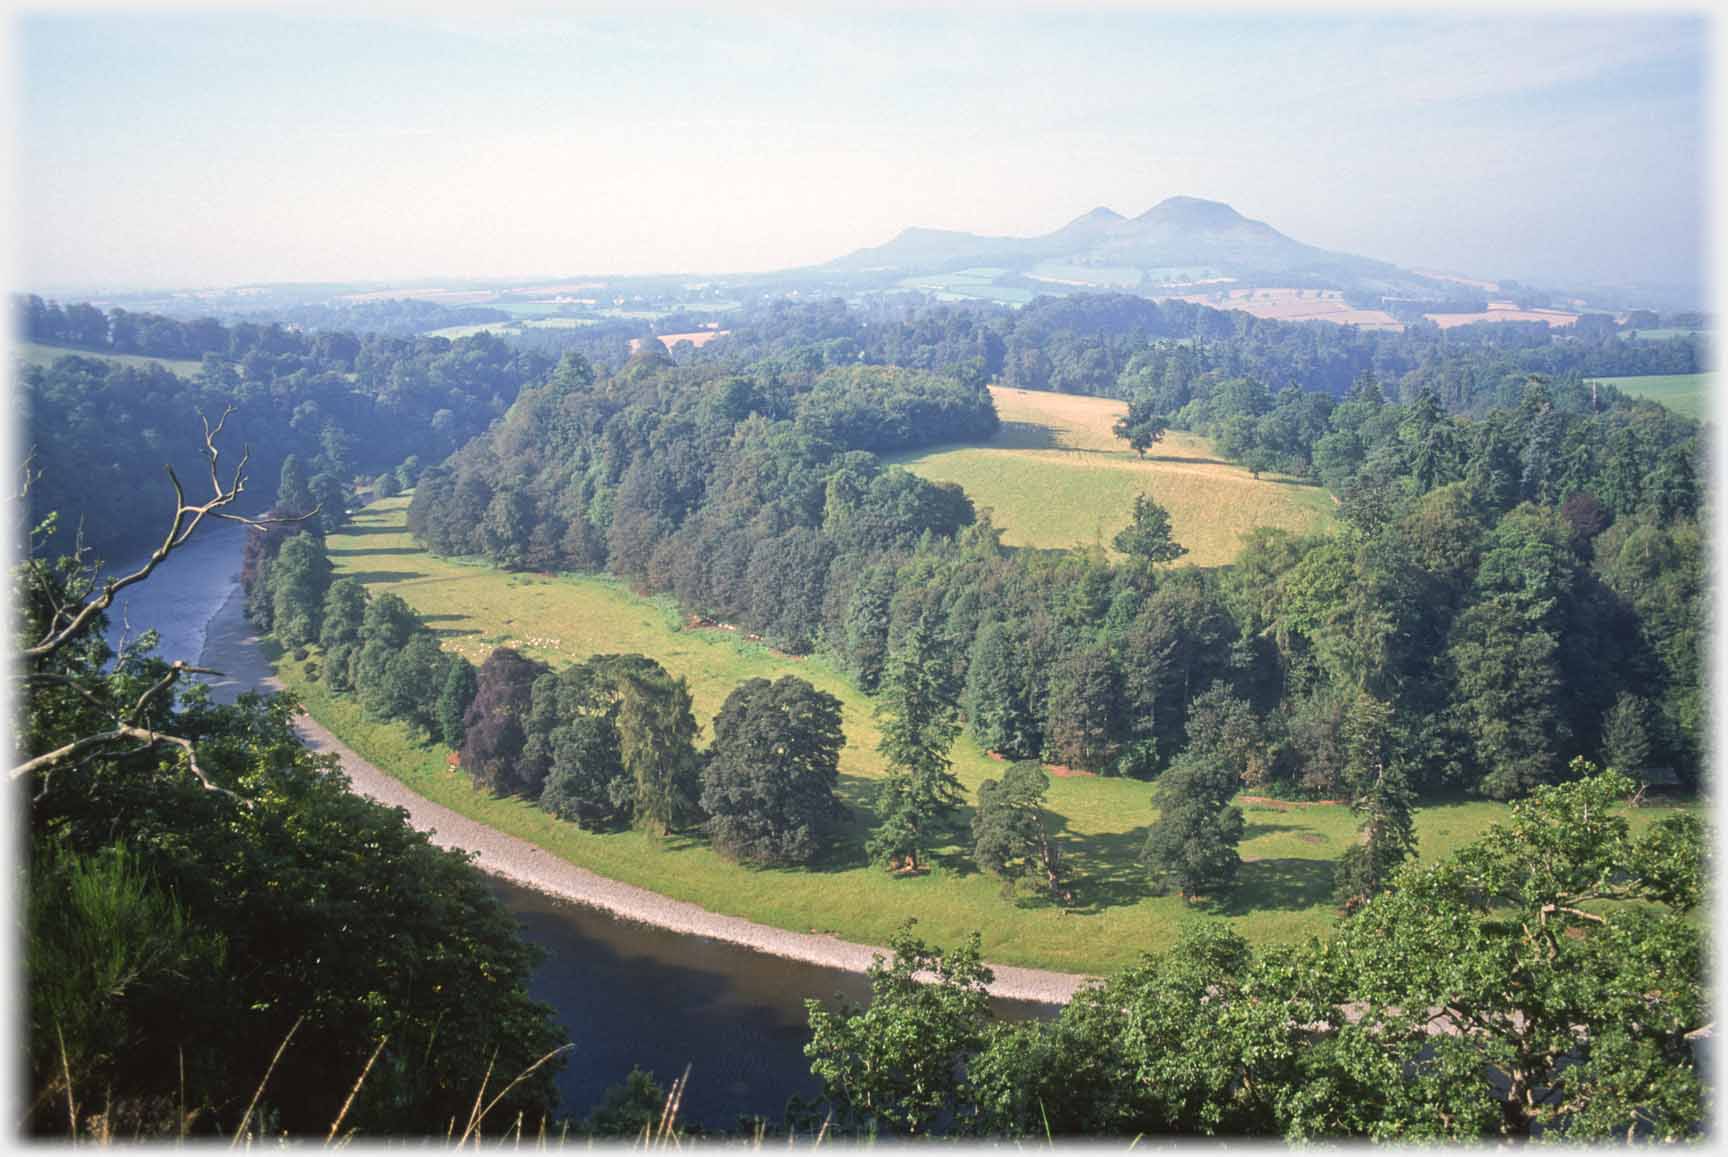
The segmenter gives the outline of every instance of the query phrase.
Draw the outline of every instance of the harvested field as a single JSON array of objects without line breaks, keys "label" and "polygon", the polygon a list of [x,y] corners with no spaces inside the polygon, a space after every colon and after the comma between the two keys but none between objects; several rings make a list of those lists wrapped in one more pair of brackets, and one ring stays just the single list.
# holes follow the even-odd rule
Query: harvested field
[{"label": "harvested field", "polygon": [[[663,344],[669,349],[681,341],[688,341],[698,349],[718,337],[724,336],[731,331],[725,330],[701,330],[692,332],[656,335]],[[634,352],[642,342],[640,338],[631,338],[628,347]]]},{"label": "harvested field", "polygon": [[1257,317],[1287,321],[1321,320],[1338,324],[1349,324],[1369,328],[1401,331],[1404,326],[1384,310],[1354,308],[1344,301],[1340,291],[1330,290],[1286,288],[1239,288],[1230,290],[1221,298],[1218,291],[1177,295],[1175,299],[1227,310],[1239,310]]},{"label": "harvested field", "polygon": [[1003,428],[991,442],[980,446],[948,447],[890,458],[926,478],[960,484],[979,508],[989,508],[1008,545],[1059,548],[1097,544],[1106,548],[1131,517],[1135,495],[1148,494],[1171,511],[1175,539],[1189,549],[1184,564],[1211,566],[1229,562],[1239,549],[1241,534],[1258,526],[1274,526],[1300,533],[1324,529],[1333,521],[1333,505],[1324,489],[1268,474],[1256,480],[1246,469],[1220,460],[1204,438],[1172,431],[1141,460],[1110,429],[1127,407],[1115,400],[992,387]]},{"label": "harvested field", "polygon": [[1485,311],[1473,313],[1434,313],[1423,315],[1443,329],[1480,322],[1542,321],[1556,327],[1570,326],[1576,322],[1579,315],[1565,311],[1549,309],[1520,309],[1514,302],[1490,302]]}]

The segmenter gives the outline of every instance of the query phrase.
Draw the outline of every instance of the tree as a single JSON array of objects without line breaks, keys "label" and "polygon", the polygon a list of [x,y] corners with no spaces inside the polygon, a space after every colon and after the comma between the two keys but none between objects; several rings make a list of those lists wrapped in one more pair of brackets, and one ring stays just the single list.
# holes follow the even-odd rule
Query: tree
[{"label": "tree", "polygon": [[639,1140],[648,1136],[666,1112],[666,1092],[660,1088],[651,1072],[633,1066],[622,1084],[609,1086],[582,1125],[582,1130],[592,1136],[620,1139]]},{"label": "tree", "polygon": [[461,765],[475,781],[498,795],[523,793],[537,799],[543,784],[519,766],[527,739],[525,724],[529,712],[535,680],[548,671],[545,665],[525,657],[509,647],[496,647],[478,669],[475,696],[464,717],[464,742],[459,754]]},{"label": "tree", "polygon": [[807,864],[822,851],[821,835],[842,811],[836,795],[839,754],[844,745],[840,700],[791,675],[777,680],[751,679],[735,687],[713,723],[713,738],[702,774],[701,807],[709,814],[708,830],[716,848],[734,858],[765,864]]},{"label": "tree", "polygon": [[861,1009],[842,999],[838,1010],[830,1013],[818,999],[805,1001],[812,1038],[805,1048],[814,1075],[823,1082],[823,1094],[842,1121],[873,1130],[879,1127],[906,1134],[923,1134],[940,1117],[968,1100],[963,1074],[965,1062],[980,1047],[992,1017],[987,987],[995,975],[982,961],[980,940],[976,932],[965,946],[944,951],[914,937],[911,920],[890,938],[891,962],[877,955],[870,966],[871,1001]]},{"label": "tree", "polygon": [[1217,897],[1232,885],[1241,862],[1237,850],[1246,823],[1239,808],[1229,804],[1241,782],[1235,770],[1219,756],[1185,751],[1160,778],[1152,798],[1158,814],[1147,835],[1143,856],[1155,878],[1166,885],[1175,884],[1185,900],[1201,896]]},{"label": "tree", "polygon": [[1648,729],[1650,707],[1647,699],[1622,691],[1614,703],[1603,722],[1603,757],[1607,766],[1636,780],[1650,764],[1651,746]]},{"label": "tree", "polygon": [[384,680],[390,661],[402,650],[420,627],[419,620],[404,599],[393,593],[386,593],[367,604],[361,626],[361,647],[352,664],[352,681],[357,691],[364,695]]},{"label": "tree", "polygon": [[1301,1124],[1309,1135],[1347,1130],[1408,1140],[1485,1136],[1526,1137],[1538,1129],[1554,1140],[1671,1139],[1694,1134],[1704,1114],[1697,1059],[1686,1036],[1708,1020],[1702,980],[1703,929],[1694,916],[1704,878],[1702,828],[1695,815],[1668,816],[1635,837],[1621,805],[1634,786],[1623,776],[1574,761],[1574,783],[1537,788],[1483,838],[1435,867],[1404,869],[1393,892],[1377,897],[1342,927],[1324,957],[1329,998],[1353,1003],[1355,1015],[1339,1024],[1331,1050],[1342,1088],[1360,1092]]},{"label": "tree", "polygon": [[436,705],[438,737],[447,746],[457,750],[462,747],[465,737],[464,718],[477,693],[478,681],[475,667],[463,655],[448,655],[448,663],[445,677]]},{"label": "tree", "polygon": [[1139,457],[1144,458],[1146,450],[1163,438],[1169,427],[1168,419],[1154,411],[1155,401],[1143,397],[1130,403],[1127,413],[1116,421],[1113,427],[1114,436],[1128,441]]},{"label": "tree", "polygon": [[316,503],[308,487],[303,466],[298,456],[291,453],[283,459],[275,505],[276,509],[292,514],[305,514],[313,510]]},{"label": "tree", "polygon": [[1171,521],[1169,511],[1144,493],[1135,496],[1133,515],[1129,524],[1114,537],[1113,544],[1116,549],[1129,556],[1150,563],[1164,563],[1173,561],[1187,553],[1187,548],[1173,541],[1171,534]]},{"label": "tree", "polygon": [[375,497],[382,499],[393,497],[400,493],[401,488],[396,475],[391,472],[384,472],[376,476],[373,482],[372,487]]},{"label": "tree", "polygon": [[1444,659],[1451,676],[1452,712],[1461,731],[1470,738],[1479,774],[1477,789],[1494,799],[1512,799],[1559,776],[1559,748],[1569,737],[1569,729],[1559,706],[1562,684],[1558,668],[1558,641],[1550,631],[1530,627],[1511,598],[1500,596],[1474,605],[1458,617]]},{"label": "tree", "polygon": [[874,861],[891,868],[903,861],[909,870],[917,870],[920,853],[928,850],[936,833],[948,825],[964,794],[946,755],[959,730],[955,678],[931,615],[919,617],[898,649],[891,653],[882,678],[876,714],[882,725],[878,749],[889,763],[889,776],[878,798],[879,824],[866,847]]},{"label": "tree", "polygon": [[382,718],[401,720],[428,738],[438,738],[441,733],[437,705],[447,674],[447,660],[434,635],[422,628],[414,632],[405,646],[391,654],[380,679],[362,690],[362,701],[367,710]]},{"label": "tree", "polygon": [[1341,729],[1345,761],[1345,778],[1352,790],[1352,807],[1359,817],[1360,842],[1346,850],[1334,871],[1334,894],[1346,911],[1352,911],[1383,890],[1397,869],[1415,853],[1416,837],[1412,812],[1413,796],[1402,766],[1389,754],[1391,707],[1362,691],[1346,710]]},{"label": "tree", "polygon": [[314,476],[309,483],[309,490],[318,507],[318,519],[326,534],[333,534],[349,521],[347,509],[351,499],[347,486],[339,476],[329,473],[321,473]]},{"label": "tree", "polygon": [[602,663],[592,660],[541,676],[533,683],[531,708],[523,727],[527,736],[520,766],[535,769],[524,776],[544,776],[538,802],[543,809],[586,830],[603,830],[628,825],[634,810],[635,785],[623,764],[616,725],[619,700],[614,682]]},{"label": "tree", "polygon": [[1033,1019],[1000,1025],[967,1067],[968,1087],[978,1109],[972,1129],[988,1137],[1087,1137],[1267,1135],[1277,1133],[1281,1108],[1297,1100],[1307,1085],[1300,1062],[1325,1050],[1308,1032],[1322,1006],[1302,999],[1285,980],[1285,972],[1255,957],[1242,937],[1216,922],[1186,924],[1173,946],[1078,992],[1054,1021]]},{"label": "tree", "polygon": [[692,701],[684,678],[671,676],[657,663],[640,655],[606,656],[618,701],[615,723],[621,762],[634,784],[633,823],[657,834],[666,834],[699,822],[700,761],[693,743],[698,729],[692,711]]},{"label": "tree", "polygon": [[988,779],[981,784],[972,829],[974,858],[980,867],[1004,879],[1011,886],[1017,879],[1042,877],[1054,901],[1060,901],[1065,895],[1062,889],[1060,855],[1049,834],[1042,810],[1050,779],[1039,764],[1030,760],[1013,763],[1000,781]]},{"label": "tree", "polygon": [[334,581],[326,591],[318,642],[323,655],[323,679],[333,691],[346,691],[353,689],[354,667],[363,644],[363,627],[368,599],[365,587],[355,579],[345,578]]},{"label": "tree", "polygon": [[1003,620],[991,620],[976,633],[968,666],[963,705],[970,729],[982,747],[1014,759],[1035,758],[1043,747],[1043,738],[1031,707],[1026,665],[1018,651],[1019,631]]},{"label": "tree", "polygon": [[1094,772],[1110,770],[1119,745],[1115,742],[1119,695],[1119,678],[1108,647],[1101,645],[1070,652],[1050,671],[1044,729],[1049,756],[1057,763]]},{"label": "tree", "polygon": [[299,534],[288,540],[270,565],[269,580],[272,599],[272,629],[279,643],[290,649],[311,645],[319,639],[324,601],[331,568],[321,540],[307,534]]}]

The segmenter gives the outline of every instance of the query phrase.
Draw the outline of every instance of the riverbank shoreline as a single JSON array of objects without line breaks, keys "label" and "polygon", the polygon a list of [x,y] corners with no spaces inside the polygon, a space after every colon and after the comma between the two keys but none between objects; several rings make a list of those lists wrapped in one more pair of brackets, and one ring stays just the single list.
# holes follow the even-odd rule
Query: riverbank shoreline
[{"label": "riverbank shoreline", "polygon": [[[412,826],[427,833],[437,846],[474,853],[476,866],[493,875],[538,892],[608,912],[615,916],[681,934],[706,937],[763,953],[848,972],[865,973],[876,955],[889,955],[886,948],[855,943],[832,935],[794,932],[719,913],[603,876],[569,862],[529,842],[496,830],[425,798],[361,757],[309,713],[295,718],[295,730],[310,750],[335,755],[355,791],[384,805],[404,809]],[[207,625],[201,663],[223,671],[226,678],[212,685],[219,697],[229,701],[242,690],[279,691],[284,688],[263,654],[260,640],[244,618],[243,595],[237,585]],[[1067,1003],[1091,978],[1084,975],[993,964],[992,995],[1005,999],[1052,1005]]]}]

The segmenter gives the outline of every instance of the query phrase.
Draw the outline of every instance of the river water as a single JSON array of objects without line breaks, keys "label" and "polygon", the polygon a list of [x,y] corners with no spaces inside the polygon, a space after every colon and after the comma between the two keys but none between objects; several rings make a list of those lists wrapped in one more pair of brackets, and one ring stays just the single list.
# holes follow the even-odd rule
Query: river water
[{"label": "river water", "polygon": [[[574,1047],[558,1080],[564,1113],[582,1116],[636,1065],[652,1071],[665,1088],[689,1065],[691,1074],[680,1118],[714,1128],[733,1128],[740,1114],[761,1115],[777,1123],[791,1095],[813,1096],[819,1091],[802,1050],[808,1036],[805,999],[862,1001],[869,993],[866,976],[807,964],[709,938],[670,932],[494,879],[494,891],[544,956],[530,979],[530,994],[550,1005]],[[157,629],[163,658],[190,658],[224,673],[208,679],[215,699],[228,703],[270,673],[243,618],[238,579],[245,529],[233,524],[207,525],[141,584],[126,591],[111,614],[110,641],[117,640],[128,618],[134,635],[146,626]],[[1053,1006],[995,1000],[999,1017],[1052,1016]]]}]

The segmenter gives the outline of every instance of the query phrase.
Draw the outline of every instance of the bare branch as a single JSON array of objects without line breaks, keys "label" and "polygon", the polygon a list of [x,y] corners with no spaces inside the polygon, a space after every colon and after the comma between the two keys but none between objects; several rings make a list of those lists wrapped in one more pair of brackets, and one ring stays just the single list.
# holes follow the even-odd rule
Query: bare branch
[{"label": "bare branch", "polygon": [[14,501],[21,502],[28,498],[33,485],[41,476],[41,471],[33,469],[36,452],[36,448],[33,444],[28,451],[19,467],[20,478],[18,491],[12,496]]},{"label": "bare branch", "polygon": [[176,682],[182,673],[223,674],[211,669],[190,665],[182,661],[177,660],[170,664],[169,669],[160,680],[142,693],[132,708],[121,717],[124,720],[136,720],[149,702]]},{"label": "bare branch", "polygon": [[[162,542],[142,566],[128,574],[107,580],[94,598],[78,597],[71,604],[56,606],[45,635],[22,653],[27,660],[47,656],[84,631],[98,614],[108,609],[117,593],[148,578],[161,562],[186,542],[208,516],[241,523],[254,530],[265,531],[271,527],[302,522],[320,512],[316,508],[307,514],[254,518],[225,511],[244,491],[249,449],[244,451],[231,484],[224,488],[218,470],[219,450],[215,441],[233,408],[228,406],[214,427],[203,417],[205,448],[214,492],[209,500],[201,504],[188,504],[183,487],[172,466],[165,467],[175,496],[176,509]],[[74,550],[74,558],[82,562],[82,545]]]},{"label": "bare branch", "polygon": [[206,790],[219,793],[248,806],[248,802],[227,789],[212,782],[198,763],[192,740],[127,724],[121,724],[110,730],[86,736],[20,764],[9,772],[9,778],[15,781],[48,770],[97,750],[105,745],[125,739],[141,741],[147,748],[162,744],[172,745],[181,749],[187,768]]}]

